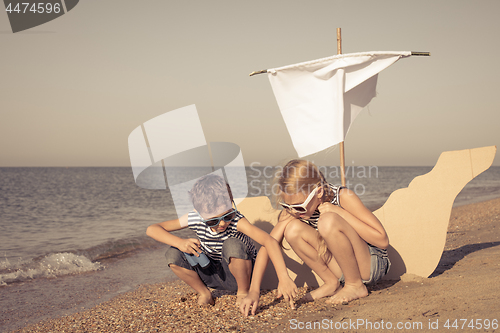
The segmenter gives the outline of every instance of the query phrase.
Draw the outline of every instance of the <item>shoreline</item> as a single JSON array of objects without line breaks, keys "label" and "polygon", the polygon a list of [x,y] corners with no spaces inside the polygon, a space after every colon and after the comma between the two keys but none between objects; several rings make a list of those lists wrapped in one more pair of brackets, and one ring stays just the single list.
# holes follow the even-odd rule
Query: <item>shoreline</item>
[{"label": "shoreline", "polygon": [[[294,331],[293,324],[322,322],[325,318],[334,323],[342,323],[352,320],[362,320],[376,322],[421,322],[427,325],[437,319],[444,325],[446,319],[474,318],[499,320],[497,300],[500,295],[500,288],[496,286],[497,277],[500,273],[500,266],[496,261],[500,252],[500,197],[496,199],[453,207],[448,229],[447,240],[442,257],[434,273],[428,278],[405,279],[397,281],[383,281],[371,289],[370,296],[341,306],[329,306],[323,300],[299,305],[296,311],[289,310],[287,304],[274,298],[274,291],[263,291],[258,315],[245,318],[234,307],[235,293],[213,291],[217,298],[215,307],[201,308],[196,305],[196,296],[187,285],[178,280],[158,283],[145,282],[124,293],[120,291],[86,309],[74,308],[71,314],[41,321],[21,328],[17,325],[9,324],[18,332],[47,332],[51,331],[82,332],[143,332],[170,331],[176,332],[193,331],[232,331],[259,332],[271,330]],[[82,287],[82,293],[95,293],[98,287]],[[482,276],[483,282],[477,283],[478,276]],[[305,288],[300,288],[301,293],[306,293]]]}]

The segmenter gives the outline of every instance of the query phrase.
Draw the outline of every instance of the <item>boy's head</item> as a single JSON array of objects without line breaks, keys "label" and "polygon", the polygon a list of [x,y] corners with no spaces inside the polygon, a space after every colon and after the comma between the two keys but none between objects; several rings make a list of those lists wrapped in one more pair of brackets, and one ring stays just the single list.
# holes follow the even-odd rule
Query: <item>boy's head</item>
[{"label": "boy's head", "polygon": [[233,197],[229,186],[222,177],[213,174],[209,174],[198,179],[189,192],[189,195],[195,209],[206,218],[218,215],[232,208],[232,203]]}]

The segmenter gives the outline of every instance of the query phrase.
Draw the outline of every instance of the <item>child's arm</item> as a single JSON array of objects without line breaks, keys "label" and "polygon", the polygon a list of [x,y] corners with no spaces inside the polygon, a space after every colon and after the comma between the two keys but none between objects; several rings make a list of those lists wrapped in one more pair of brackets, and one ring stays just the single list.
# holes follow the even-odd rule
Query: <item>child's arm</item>
[{"label": "child's arm", "polygon": [[[262,246],[259,251],[255,263],[252,278],[248,296],[244,299],[240,305],[240,312],[247,317],[251,308],[252,315],[255,315],[258,306],[260,294],[260,288],[265,270],[269,261],[269,256],[266,247]],[[280,243],[284,236],[284,231],[288,222],[279,221],[269,234]],[[291,308],[294,309],[295,307],[293,299],[289,301]]]},{"label": "child's arm", "polygon": [[189,253],[198,256],[201,252],[199,239],[192,238],[186,239],[181,238],[176,236],[171,233],[171,231],[179,230],[187,227],[188,223],[187,221],[188,217],[187,214],[177,219],[171,220],[151,225],[147,229],[146,234],[150,237],[158,241],[177,248],[183,252]]},{"label": "child's arm", "polygon": [[374,214],[366,208],[359,198],[353,191],[346,189],[342,189],[340,192],[340,200],[341,208],[330,203],[324,203],[319,206],[320,213],[331,212],[337,213],[339,215],[349,223],[362,239],[371,244],[382,249],[387,249],[389,242],[387,235],[383,226]]},{"label": "child's arm", "polygon": [[287,223],[278,223],[272,231],[270,235],[251,224],[245,219],[241,219],[238,223],[238,230],[244,233],[262,245],[257,257],[252,275],[252,280],[248,296],[239,308],[244,315],[248,315],[248,311],[252,306],[252,313],[255,314],[260,293],[260,286],[269,258],[273,263],[279,280],[278,291],[278,298],[282,295],[286,301],[290,301],[291,308],[295,308],[293,299],[297,294],[298,291],[296,286],[289,276],[282,254],[281,249],[277,240],[281,241],[283,237],[285,227]]}]

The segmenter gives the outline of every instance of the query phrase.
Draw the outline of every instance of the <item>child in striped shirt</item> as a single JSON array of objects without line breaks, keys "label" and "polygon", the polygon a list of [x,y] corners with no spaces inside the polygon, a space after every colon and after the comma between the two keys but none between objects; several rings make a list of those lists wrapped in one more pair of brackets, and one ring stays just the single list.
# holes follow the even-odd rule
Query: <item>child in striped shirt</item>
[{"label": "child in striped shirt", "polygon": [[[196,291],[199,295],[198,305],[214,304],[214,300],[208,287],[218,289],[237,291],[236,307],[246,297],[250,288],[250,282],[256,254],[252,239],[265,247],[276,270],[279,279],[278,296],[283,295],[284,299],[290,302],[291,307],[295,308],[293,299],[297,293],[297,288],[294,282],[289,277],[278,242],[267,233],[251,224],[237,209],[229,186],[222,177],[213,174],[209,174],[199,179],[193,186],[189,194],[195,210],[177,219],[154,224],[148,227],[147,235],[159,241],[172,246],[166,253],[167,263],[174,273]],[[198,237],[185,239],[172,235],[172,231],[182,229],[187,227],[194,231]],[[199,260],[201,255],[208,262],[192,266],[192,259]]]}]

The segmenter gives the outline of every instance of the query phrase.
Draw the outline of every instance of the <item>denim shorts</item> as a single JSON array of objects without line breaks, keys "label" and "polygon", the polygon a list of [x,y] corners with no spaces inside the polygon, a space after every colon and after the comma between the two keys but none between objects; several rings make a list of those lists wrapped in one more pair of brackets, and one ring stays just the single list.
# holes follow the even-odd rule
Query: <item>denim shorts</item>
[{"label": "denim shorts", "polygon": [[[371,261],[370,276],[368,280],[363,280],[363,283],[367,285],[371,285],[375,284],[379,281],[389,272],[391,264],[386,250],[378,248],[369,244],[368,245],[371,257]],[[346,282],[345,281],[343,274],[339,280],[342,283]]]},{"label": "denim shorts", "polygon": [[170,247],[165,254],[168,265],[173,264],[183,268],[196,271],[206,286],[212,288],[233,291],[237,291],[238,287],[235,279],[228,266],[231,258],[235,258],[247,260],[252,260],[252,269],[255,260],[244,242],[236,238],[230,238],[223,242],[222,253],[222,261],[215,260],[209,257],[210,263],[206,268],[201,268],[199,265],[194,267],[189,264],[183,252],[174,247]]}]

